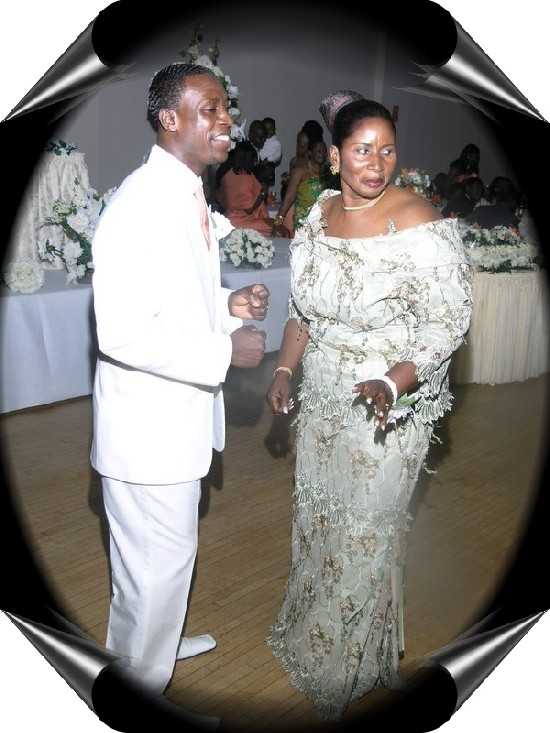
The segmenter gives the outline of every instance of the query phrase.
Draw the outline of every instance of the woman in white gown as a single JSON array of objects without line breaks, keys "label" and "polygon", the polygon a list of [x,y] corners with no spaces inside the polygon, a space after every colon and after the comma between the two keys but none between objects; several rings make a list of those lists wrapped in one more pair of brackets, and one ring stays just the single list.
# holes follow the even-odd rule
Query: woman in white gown
[{"label": "woman in white gown", "polygon": [[339,171],[342,191],[324,191],[291,242],[291,293],[290,312],[267,400],[274,415],[291,410],[292,374],[301,361],[304,375],[299,390],[291,564],[281,609],[267,639],[296,687],[311,698],[321,719],[338,720],[350,703],[380,685],[400,689],[397,626],[400,570],[404,559],[404,536],[410,521],[408,506],[438,420],[451,406],[448,377],[449,359],[462,342],[471,317],[471,273],[455,220],[443,218],[427,199],[389,183],[396,166],[395,125],[387,108],[363,99],[342,105],[341,94],[336,93],[323,100],[320,109],[332,134],[330,157],[334,172]]}]

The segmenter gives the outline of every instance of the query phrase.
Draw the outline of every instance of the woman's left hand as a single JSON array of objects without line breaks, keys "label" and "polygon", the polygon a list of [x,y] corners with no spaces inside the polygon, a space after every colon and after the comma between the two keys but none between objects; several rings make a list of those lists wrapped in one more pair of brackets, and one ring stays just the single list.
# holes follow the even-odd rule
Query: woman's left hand
[{"label": "woman's left hand", "polygon": [[229,310],[232,316],[244,319],[265,320],[269,306],[269,289],[263,284],[254,284],[235,291],[229,296]]},{"label": "woman's left hand", "polygon": [[369,405],[374,403],[375,411],[375,427],[380,427],[380,429],[385,430],[387,421],[388,413],[393,403],[393,396],[389,387],[383,380],[373,379],[357,383],[353,388],[352,392],[361,394]]}]

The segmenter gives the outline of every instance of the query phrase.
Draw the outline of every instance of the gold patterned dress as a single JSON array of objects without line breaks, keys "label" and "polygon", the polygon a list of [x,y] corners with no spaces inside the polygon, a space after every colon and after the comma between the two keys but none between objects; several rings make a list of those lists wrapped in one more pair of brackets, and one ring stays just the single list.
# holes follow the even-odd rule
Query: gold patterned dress
[{"label": "gold patterned dress", "polygon": [[[397,232],[390,220],[386,236],[345,240],[323,234],[322,204],[337,191],[324,190],[290,245],[292,270],[290,315],[309,320],[309,338],[304,355],[297,430],[291,565],[281,609],[267,639],[290,676],[292,684],[311,698],[321,719],[337,720],[349,704],[380,685],[396,689],[404,685],[398,674],[397,609],[399,573],[404,557],[404,536],[410,521],[408,505],[427,453],[437,419],[452,407],[447,373],[451,356],[463,341],[471,316],[471,272],[454,219],[440,220]],[[406,360],[415,363],[420,383],[413,406],[395,406],[394,421],[385,433],[374,427],[373,413],[362,397],[351,392],[357,382],[382,375],[394,364]]]}]

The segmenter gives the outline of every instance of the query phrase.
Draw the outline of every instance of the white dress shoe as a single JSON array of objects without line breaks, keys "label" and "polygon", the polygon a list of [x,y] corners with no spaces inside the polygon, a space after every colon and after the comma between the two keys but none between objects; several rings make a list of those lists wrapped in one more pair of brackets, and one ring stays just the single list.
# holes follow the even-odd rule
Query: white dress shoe
[{"label": "white dress shoe", "polygon": [[179,643],[176,658],[178,661],[186,658],[193,657],[208,651],[216,647],[216,640],[211,636],[207,634],[191,637],[182,637]]}]

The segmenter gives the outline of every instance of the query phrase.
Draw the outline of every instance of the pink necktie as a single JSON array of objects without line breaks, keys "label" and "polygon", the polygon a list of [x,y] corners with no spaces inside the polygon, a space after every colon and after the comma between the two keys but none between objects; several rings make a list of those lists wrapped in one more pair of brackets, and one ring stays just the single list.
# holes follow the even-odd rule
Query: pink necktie
[{"label": "pink necktie", "polygon": [[195,196],[199,210],[199,214],[201,219],[201,225],[208,248],[210,248],[209,214],[207,205],[202,185],[195,190]]}]

